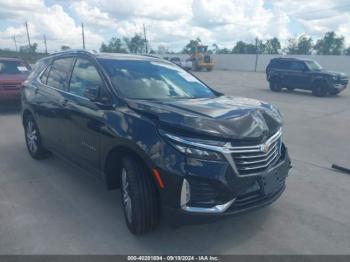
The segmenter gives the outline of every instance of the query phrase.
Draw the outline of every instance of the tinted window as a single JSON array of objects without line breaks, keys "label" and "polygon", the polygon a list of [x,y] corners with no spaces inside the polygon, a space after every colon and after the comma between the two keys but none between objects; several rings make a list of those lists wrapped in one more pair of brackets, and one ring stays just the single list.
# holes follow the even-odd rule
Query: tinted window
[{"label": "tinted window", "polygon": [[78,58],[74,67],[71,78],[70,85],[70,93],[78,95],[83,97],[90,98],[97,97],[98,95],[99,88],[102,87],[102,81],[97,70],[93,64],[89,61],[85,59]]},{"label": "tinted window", "polygon": [[62,90],[67,90],[68,84],[68,77],[70,73],[71,67],[74,60],[74,58],[61,58],[63,59],[58,59],[54,61],[49,72],[49,74],[47,80],[47,85]]},{"label": "tinted window", "polygon": [[139,99],[161,99],[184,98],[201,98],[216,97],[215,93],[193,76],[184,70],[172,64],[166,62],[158,61],[124,60],[100,59],[100,62],[109,74],[114,85],[125,97]]},{"label": "tinted window", "polygon": [[305,66],[303,62],[296,61],[292,61],[291,63],[290,61],[289,68],[290,70],[301,71],[303,70]]},{"label": "tinted window", "polygon": [[19,74],[29,74],[29,70],[30,70],[29,66],[25,64],[20,61],[1,61],[0,59],[0,74],[12,74],[10,75]]}]

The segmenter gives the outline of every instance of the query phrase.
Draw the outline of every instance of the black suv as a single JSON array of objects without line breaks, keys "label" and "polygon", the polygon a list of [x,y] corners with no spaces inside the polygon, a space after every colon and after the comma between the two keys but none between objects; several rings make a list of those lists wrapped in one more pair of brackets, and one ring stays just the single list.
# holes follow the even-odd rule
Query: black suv
[{"label": "black suv", "polygon": [[290,160],[282,138],[282,120],[278,109],[270,104],[250,99],[224,96],[207,86],[194,76],[172,63],[161,59],[138,55],[106,54],[83,51],[68,51],[52,55],[37,62],[35,69],[24,84],[22,96],[22,112],[27,148],[32,158],[39,159],[47,157],[52,152],[62,157],[73,161],[101,179],[109,189],[121,187],[122,201],[127,225],[133,234],[140,234],[155,228],[161,215],[173,223],[198,222],[249,210],[269,204],[278,198],[285,189],[285,180],[290,167]]},{"label": "black suv", "polygon": [[324,96],[328,94],[333,95],[337,94],[346,88],[348,82],[348,78],[344,73],[328,71],[324,70],[316,61],[308,59],[292,58],[276,58],[271,60],[266,69],[267,81],[268,79],[271,91],[279,92],[282,88],[286,88],[291,91],[297,89],[311,90],[315,96]]}]

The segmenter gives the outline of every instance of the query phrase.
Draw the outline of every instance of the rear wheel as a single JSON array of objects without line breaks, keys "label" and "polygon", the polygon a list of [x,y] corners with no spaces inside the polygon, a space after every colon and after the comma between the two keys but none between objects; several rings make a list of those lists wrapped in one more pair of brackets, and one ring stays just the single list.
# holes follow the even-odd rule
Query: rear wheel
[{"label": "rear wheel", "polygon": [[28,115],[25,120],[24,124],[25,132],[25,138],[28,151],[33,158],[36,159],[43,159],[48,157],[49,156],[49,152],[43,147],[41,138],[39,130],[34,119],[31,115]]},{"label": "rear wheel", "polygon": [[327,94],[327,89],[325,83],[323,82],[317,81],[319,82],[314,83],[312,89],[313,96],[314,95],[320,97],[326,96]]},{"label": "rear wheel", "polygon": [[270,89],[274,92],[280,92],[282,88],[279,80],[277,79],[274,79],[270,80]]},{"label": "rear wheel", "polygon": [[125,220],[128,227],[131,232],[136,235],[142,234],[152,230],[159,224],[159,205],[156,185],[148,173],[147,169],[141,161],[135,157],[131,156],[127,156],[122,159],[121,172],[121,191]]}]

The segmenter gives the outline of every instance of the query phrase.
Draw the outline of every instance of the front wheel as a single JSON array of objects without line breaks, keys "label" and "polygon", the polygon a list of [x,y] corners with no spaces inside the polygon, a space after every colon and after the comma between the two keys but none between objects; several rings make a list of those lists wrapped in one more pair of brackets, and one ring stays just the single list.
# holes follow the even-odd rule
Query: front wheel
[{"label": "front wheel", "polygon": [[33,158],[39,160],[37,159],[42,159],[47,157],[49,156],[49,152],[43,147],[41,138],[39,130],[34,119],[34,118],[30,115],[26,117],[24,125],[25,131],[25,138],[28,151]]},{"label": "front wheel", "polygon": [[122,159],[121,172],[121,194],[124,213],[126,223],[129,229],[133,234],[138,235],[151,231],[158,225],[159,219],[159,204],[156,186],[143,163],[138,159],[132,156],[127,156]]},{"label": "front wheel", "polygon": [[313,84],[313,86],[312,91],[313,95],[320,97],[323,97],[327,95],[327,89],[325,84],[321,82],[317,82]]}]

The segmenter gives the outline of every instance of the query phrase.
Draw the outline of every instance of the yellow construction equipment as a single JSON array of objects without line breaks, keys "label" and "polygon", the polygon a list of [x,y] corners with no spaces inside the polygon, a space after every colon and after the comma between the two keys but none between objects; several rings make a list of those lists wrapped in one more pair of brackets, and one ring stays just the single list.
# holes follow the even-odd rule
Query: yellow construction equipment
[{"label": "yellow construction equipment", "polygon": [[207,71],[211,71],[213,69],[214,65],[214,63],[209,53],[208,52],[208,46],[202,45],[198,45],[194,47],[193,47],[190,55],[192,63],[192,70],[197,71],[199,71],[203,69],[204,67]]}]

